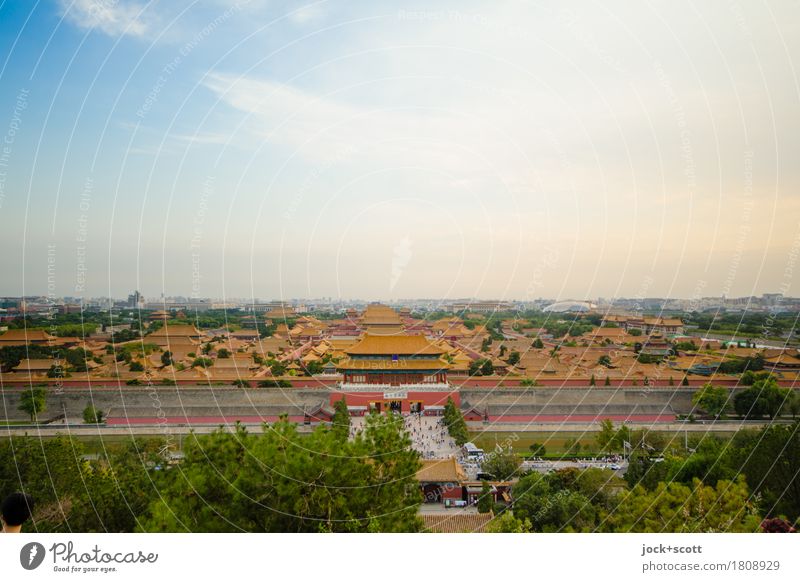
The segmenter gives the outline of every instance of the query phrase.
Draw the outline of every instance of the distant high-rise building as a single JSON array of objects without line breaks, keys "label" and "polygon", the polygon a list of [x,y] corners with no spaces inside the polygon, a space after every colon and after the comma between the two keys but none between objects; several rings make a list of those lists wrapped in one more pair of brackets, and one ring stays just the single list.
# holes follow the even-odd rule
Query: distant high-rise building
[{"label": "distant high-rise building", "polygon": [[137,290],[128,296],[128,302],[127,300],[128,307],[133,308],[144,308],[144,299],[138,290]]}]

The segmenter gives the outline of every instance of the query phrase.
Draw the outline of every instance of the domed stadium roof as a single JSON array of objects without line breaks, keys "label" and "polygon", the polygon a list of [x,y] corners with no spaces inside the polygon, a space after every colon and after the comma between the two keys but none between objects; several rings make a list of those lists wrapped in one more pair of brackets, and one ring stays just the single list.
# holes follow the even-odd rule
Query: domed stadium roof
[{"label": "domed stadium roof", "polygon": [[544,312],[553,313],[577,313],[588,312],[596,308],[596,305],[589,302],[575,301],[562,301],[551,304],[543,309]]}]

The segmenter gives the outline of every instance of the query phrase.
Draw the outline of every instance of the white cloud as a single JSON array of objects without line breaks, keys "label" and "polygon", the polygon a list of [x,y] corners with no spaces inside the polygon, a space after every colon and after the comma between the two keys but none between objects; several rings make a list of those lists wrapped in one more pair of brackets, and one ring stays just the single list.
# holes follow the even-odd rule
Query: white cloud
[{"label": "white cloud", "polygon": [[148,26],[143,17],[144,8],[139,4],[124,2],[120,0],[62,0],[61,4],[67,20],[82,29],[96,30],[110,36],[128,35],[138,37],[143,36],[148,30]]},{"label": "white cloud", "polygon": [[[213,73],[204,83],[221,101],[248,116],[243,126],[263,140],[295,149],[300,156],[315,162],[343,155],[353,163],[370,164],[374,167],[399,166],[428,167],[459,178],[465,186],[470,184],[469,177],[489,173],[510,179],[526,161],[525,157],[531,145],[524,136],[521,120],[513,119],[514,113],[499,109],[488,111],[469,103],[462,103],[453,108],[429,106],[424,103],[388,103],[373,107],[349,102],[346,94],[334,95],[317,94],[284,84],[267,80]],[[513,128],[512,136],[505,132]]]},{"label": "white cloud", "polygon": [[289,19],[296,24],[301,25],[320,19],[324,13],[318,4],[310,4],[293,11],[289,15]]}]

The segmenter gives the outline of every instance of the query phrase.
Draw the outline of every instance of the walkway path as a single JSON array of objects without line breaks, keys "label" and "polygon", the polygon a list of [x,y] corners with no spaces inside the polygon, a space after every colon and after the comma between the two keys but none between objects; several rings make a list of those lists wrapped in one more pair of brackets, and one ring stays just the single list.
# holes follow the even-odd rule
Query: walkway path
[{"label": "walkway path", "polygon": [[[412,440],[412,445],[415,450],[419,451],[423,459],[442,459],[459,455],[460,449],[449,435],[441,417],[429,417],[412,414],[403,416],[404,426]],[[351,419],[351,436],[363,429],[365,420],[362,416]]]}]

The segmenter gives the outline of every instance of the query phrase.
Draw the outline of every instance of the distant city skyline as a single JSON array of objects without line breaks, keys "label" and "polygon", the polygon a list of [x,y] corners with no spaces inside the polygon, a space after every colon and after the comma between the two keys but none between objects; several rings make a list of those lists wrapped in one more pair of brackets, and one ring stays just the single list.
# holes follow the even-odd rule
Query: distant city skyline
[{"label": "distant city skyline", "polygon": [[[659,296],[637,297],[628,296],[608,297],[544,297],[528,298],[510,297],[506,298],[488,297],[461,297],[445,298],[423,297],[386,298],[364,297],[253,297],[232,296],[226,297],[192,297],[180,294],[160,296],[140,293],[141,301],[147,303],[198,303],[221,302],[243,303],[252,302],[258,304],[307,302],[312,303],[389,303],[394,304],[436,302],[449,305],[463,303],[537,303],[574,301],[579,302],[635,302],[664,301],[685,302],[722,299],[728,301],[740,301],[749,299],[766,300],[777,303],[789,301],[800,301],[800,297],[786,296],[780,293],[770,292],[751,296],[722,296],[706,295],[698,297],[665,297]],[[40,299],[46,301],[85,301],[104,300],[122,301],[131,299],[131,294],[115,296],[104,295],[92,296],[60,295],[50,296],[46,293],[32,293],[24,296],[14,295],[0,295],[0,299]]]},{"label": "distant city skyline", "polygon": [[800,25],[796,3],[782,0],[764,6],[667,3],[499,3],[442,1],[431,11],[426,4],[236,1],[147,3],[127,0],[46,0],[36,3],[9,1],[0,6],[0,83],[0,295],[43,294],[120,297],[139,287],[145,294],[205,297],[366,297],[384,301],[411,296],[529,300],[535,298],[751,296],[769,292],[800,295],[794,274],[800,254],[800,167],[793,162],[800,147],[800,89],[793,66],[800,53]]}]

